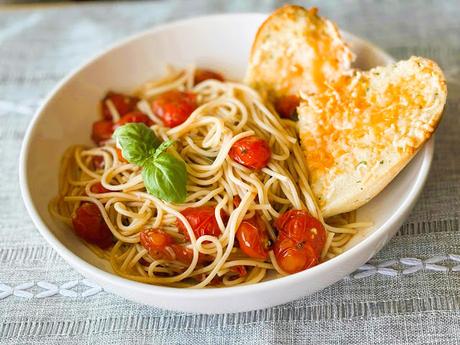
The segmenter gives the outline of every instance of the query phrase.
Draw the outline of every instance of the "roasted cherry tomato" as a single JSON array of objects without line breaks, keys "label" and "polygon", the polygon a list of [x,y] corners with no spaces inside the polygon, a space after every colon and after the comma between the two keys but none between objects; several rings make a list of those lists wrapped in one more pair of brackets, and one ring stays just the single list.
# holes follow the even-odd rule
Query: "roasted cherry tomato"
[{"label": "roasted cherry tomato", "polygon": [[83,203],[77,210],[75,215],[72,220],[74,230],[78,236],[88,242],[99,246],[99,247],[104,249],[108,247],[112,244],[112,233],[105,222],[97,205],[92,203]]},{"label": "roasted cherry tomato", "polygon": [[195,72],[194,79],[194,83],[195,85],[200,83],[206,80],[212,79],[220,81],[224,81],[224,77],[220,74],[214,71],[205,69],[196,69]]},{"label": "roasted cherry tomato", "polygon": [[296,273],[317,265],[319,261],[318,257],[311,246],[306,243],[300,243],[287,237],[279,237],[275,243],[274,248],[275,256],[279,266],[287,273]]},{"label": "roasted cherry tomato", "polygon": [[274,246],[274,253],[278,263],[282,269],[289,273],[295,273],[309,268],[318,264],[321,252],[326,242],[326,232],[321,222],[312,216],[306,210],[290,210],[281,215],[276,221],[275,225],[279,233]]},{"label": "roasted cherry tomato", "polygon": [[[174,244],[171,246],[175,254],[176,258],[176,260],[184,263],[189,264],[192,262],[193,258],[193,250],[184,246],[185,245],[176,244]],[[200,253],[199,254],[198,259],[198,263],[200,264],[206,261],[207,261],[207,256]]]},{"label": "roasted cherry tomato", "polygon": [[277,99],[274,104],[275,108],[279,115],[283,118],[294,119],[297,112],[297,108],[300,102],[300,100],[298,96],[294,95],[286,95],[288,96],[283,96]]},{"label": "roasted cherry tomato", "polygon": [[[149,254],[155,259],[174,260],[187,264],[190,264],[193,258],[193,251],[183,245],[175,243],[173,237],[164,231],[157,229],[149,229],[140,233],[140,242],[143,247],[148,250]],[[200,254],[198,260],[199,264],[207,260],[206,256]]]},{"label": "roasted cherry tomato", "polygon": [[104,168],[104,160],[103,156],[99,156],[99,155],[97,156],[93,156],[92,161],[91,161],[94,168],[96,169],[100,169]]},{"label": "roasted cherry tomato", "polygon": [[[204,235],[219,236],[221,232],[215,217],[215,206],[200,206],[202,207],[191,208],[187,208],[180,213],[187,219],[187,220],[192,228],[196,238],[198,238]],[[177,218],[177,226],[182,233],[188,238],[189,238],[187,230],[184,224]],[[228,219],[228,215],[221,209],[221,218],[225,224]]]},{"label": "roasted cherry tomato", "polygon": [[92,128],[92,133],[91,137],[94,142],[99,146],[102,142],[107,140],[111,138],[113,133],[113,125],[112,121],[108,120],[101,120],[94,122]]},{"label": "roasted cherry tomato", "polygon": [[229,152],[229,156],[235,161],[247,167],[248,168],[256,170],[264,168],[268,163],[270,159],[271,155],[271,151],[269,146],[267,142],[263,139],[259,138],[255,136],[250,136],[239,140],[233,144]]},{"label": "roasted cherry tomato", "polygon": [[258,215],[257,215],[249,219],[245,220],[244,219],[237,230],[236,235],[239,245],[240,249],[248,256],[253,258],[265,260],[268,256],[268,251],[270,246],[270,242],[265,227],[265,225]]},{"label": "roasted cherry tomato", "polygon": [[164,125],[171,128],[179,125],[186,121],[193,111],[197,108],[196,95],[191,92],[183,92],[176,90],[172,90],[159,95],[152,103],[152,110],[162,121]]},{"label": "roasted cherry tomato", "polygon": [[153,123],[153,121],[145,114],[139,111],[133,111],[121,117],[121,119],[115,123],[114,128],[116,128],[120,126],[122,126],[128,123],[143,123],[147,126],[150,127]]},{"label": "roasted cherry tomato", "polygon": [[246,267],[242,265],[237,265],[239,266],[234,266],[230,268],[230,270],[236,273],[241,277],[246,276],[247,274],[247,272]]},{"label": "roasted cherry tomato", "polygon": [[99,182],[98,182],[93,185],[92,184],[91,189],[90,187],[91,192],[100,194],[102,193],[106,193],[111,191],[107,189]]},{"label": "roasted cherry tomato", "polygon": [[140,242],[143,247],[148,250],[149,254],[156,259],[165,259],[172,260],[173,258],[172,254],[167,249],[167,247],[173,245],[174,241],[171,235],[161,230],[157,229],[150,229],[144,231],[140,233]]},{"label": "roasted cherry tomato", "polygon": [[107,101],[110,100],[120,116],[121,117],[130,112],[134,111],[138,102],[139,102],[139,98],[119,93],[114,93],[116,92],[109,91],[101,102],[102,115],[105,119],[112,120],[112,115],[107,104]]}]

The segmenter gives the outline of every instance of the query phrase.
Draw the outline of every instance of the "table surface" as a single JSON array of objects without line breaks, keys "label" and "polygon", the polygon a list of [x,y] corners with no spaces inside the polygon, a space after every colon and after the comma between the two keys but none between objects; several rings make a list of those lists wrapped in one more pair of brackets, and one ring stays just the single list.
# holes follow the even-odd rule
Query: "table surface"
[{"label": "table surface", "polygon": [[336,343],[423,344],[460,344],[460,240],[459,225],[460,203],[460,124],[460,20],[460,3],[456,1],[316,1],[302,2],[306,6],[314,5],[345,30],[370,40],[398,58],[421,55],[438,61],[447,76],[449,94],[443,120],[436,136],[436,150],[432,168],[424,192],[408,220],[391,242],[362,270],[320,292],[288,304],[261,311],[211,316],[169,312],[133,303],[103,291],[86,280],[67,265],[41,237],[26,212],[20,194],[18,182],[18,156],[26,128],[37,107],[55,84],[71,70],[118,39],[166,21],[210,13],[233,12],[268,12],[280,5],[281,1],[223,1],[196,0],[188,1],[110,3],[36,7],[0,7],[0,172],[0,184],[3,190],[0,200],[0,284],[0,344],[83,344],[152,343],[181,344],[185,343],[234,344]]}]

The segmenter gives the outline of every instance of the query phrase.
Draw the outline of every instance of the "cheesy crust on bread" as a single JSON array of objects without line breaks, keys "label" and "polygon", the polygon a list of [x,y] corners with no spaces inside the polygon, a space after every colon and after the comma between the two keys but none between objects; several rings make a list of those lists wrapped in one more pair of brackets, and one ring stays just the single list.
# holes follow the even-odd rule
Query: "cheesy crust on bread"
[{"label": "cheesy crust on bread", "polygon": [[301,93],[301,105],[297,109],[299,117],[299,134],[306,157],[311,187],[317,198],[324,217],[328,217],[357,209],[379,193],[400,171],[410,161],[422,144],[429,139],[439,123],[447,94],[445,78],[437,64],[430,60],[418,57],[413,57],[407,60],[383,67],[378,67],[366,72],[355,71],[352,75],[344,75],[333,82],[328,83],[327,88],[319,93]]},{"label": "cheesy crust on bread", "polygon": [[300,90],[306,93],[323,91],[325,81],[334,80],[350,69],[353,59],[353,55],[341,36],[336,26],[330,21],[319,16],[316,8],[306,9],[299,6],[287,5],[277,10],[262,24],[257,33],[251,50],[245,82],[260,92],[262,96],[272,102],[276,102],[280,97],[293,95],[297,96]]}]

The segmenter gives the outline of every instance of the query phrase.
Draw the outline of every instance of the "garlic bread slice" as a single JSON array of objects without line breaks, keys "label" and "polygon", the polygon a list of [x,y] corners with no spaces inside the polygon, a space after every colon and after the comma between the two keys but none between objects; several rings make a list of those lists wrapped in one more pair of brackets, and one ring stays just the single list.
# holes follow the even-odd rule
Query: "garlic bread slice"
[{"label": "garlic bread slice", "polygon": [[257,33],[251,51],[245,82],[257,90],[272,103],[282,96],[291,95],[297,95],[300,90],[307,93],[321,91],[324,87],[324,82],[328,80],[334,80],[349,69],[354,56],[343,40],[336,26],[331,22],[319,16],[316,8],[306,9],[299,6],[287,5],[277,10],[262,24]]},{"label": "garlic bread slice", "polygon": [[353,75],[345,75],[328,85],[327,89],[317,94],[302,94],[299,109],[299,133],[306,156],[310,182],[324,216],[327,217],[357,209],[378,194],[399,172],[411,159],[423,143],[429,139],[439,123],[447,94],[446,84],[442,71],[433,61],[418,57],[413,57],[407,60],[383,67],[378,67],[366,72],[355,71]]}]

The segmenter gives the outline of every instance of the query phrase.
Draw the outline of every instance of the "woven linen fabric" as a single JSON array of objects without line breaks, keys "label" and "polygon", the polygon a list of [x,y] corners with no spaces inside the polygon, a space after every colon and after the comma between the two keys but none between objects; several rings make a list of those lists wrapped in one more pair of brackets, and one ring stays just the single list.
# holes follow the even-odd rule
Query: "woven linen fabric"
[{"label": "woven linen fabric", "polygon": [[432,168],[423,193],[411,215],[397,235],[370,263],[343,280],[315,294],[285,305],[259,311],[221,315],[203,315],[171,312],[137,304],[103,291],[76,272],[48,246],[36,229],[23,206],[18,183],[18,156],[26,128],[39,104],[60,79],[88,58],[122,37],[167,21],[204,14],[226,12],[269,12],[283,3],[276,1],[194,1],[104,3],[11,10],[3,6],[0,12],[0,344],[265,344],[460,344],[460,238],[459,225],[460,203],[460,22],[460,3],[456,1],[335,1],[301,2],[305,6],[318,5],[322,14],[334,20],[343,29],[370,40],[398,58],[421,55],[438,61],[447,75],[449,96],[443,119],[436,136],[436,149]]}]

